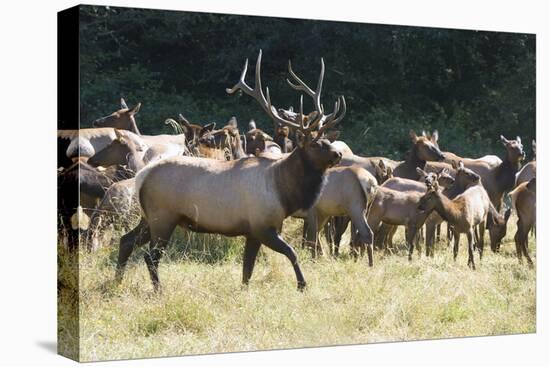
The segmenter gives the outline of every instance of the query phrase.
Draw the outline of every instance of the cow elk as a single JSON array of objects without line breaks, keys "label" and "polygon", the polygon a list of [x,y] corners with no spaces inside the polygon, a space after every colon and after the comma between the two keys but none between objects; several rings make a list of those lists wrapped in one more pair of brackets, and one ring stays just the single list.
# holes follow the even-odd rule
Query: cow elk
[{"label": "cow elk", "polygon": [[368,226],[365,219],[368,201],[376,189],[377,184],[375,178],[366,170],[360,167],[353,166],[349,167],[338,167],[330,168],[326,173],[326,182],[320,195],[314,206],[307,211],[299,211],[292,216],[307,219],[308,224],[305,239],[310,246],[314,257],[322,251],[319,242],[319,232],[326,224],[330,217],[345,216],[350,217],[358,237],[354,242],[353,254],[363,253],[366,248],[370,267],[373,263],[372,254],[372,232]]},{"label": "cow elk", "polygon": [[411,149],[407,154],[405,161],[397,165],[393,170],[393,175],[396,177],[409,178],[407,179],[418,180],[418,173],[415,168],[425,169],[424,168],[427,161],[443,161],[445,157],[436,144],[430,139],[423,135],[419,136],[412,130],[409,133],[412,145]]},{"label": "cow elk", "polygon": [[[160,289],[158,270],[160,258],[176,226],[196,232],[223,234],[227,236],[244,236],[246,240],[243,265],[243,283],[248,284],[259,248],[263,244],[275,251],[284,254],[293,266],[299,289],[303,289],[306,285],[295,251],[279,234],[284,219],[299,210],[307,210],[314,204],[324,184],[326,170],[339,162],[341,155],[322,136],[324,131],[332,127],[342,120],[346,112],[344,96],[337,99],[333,112],[326,115],[320,101],[324,75],[324,62],[321,60],[321,71],[316,90],[311,90],[300,78],[295,78],[304,93],[313,98],[315,109],[315,118],[299,124],[281,117],[272,103],[268,88],[264,94],[261,82],[261,50],[257,59],[255,74],[255,85],[252,89],[245,81],[248,65],[247,60],[238,83],[226,91],[231,95],[239,90],[254,98],[274,121],[299,130],[303,137],[292,153],[281,159],[250,158],[231,161],[214,161],[209,159],[190,157],[172,157],[147,166],[136,176],[136,191],[142,211],[142,219],[139,225],[121,238],[117,268],[117,280],[121,280],[127,261],[135,246],[149,242],[150,250],[144,256],[155,291]],[[325,121],[316,137],[311,136],[321,121]],[[303,115],[303,105],[301,101],[299,115]]]}]

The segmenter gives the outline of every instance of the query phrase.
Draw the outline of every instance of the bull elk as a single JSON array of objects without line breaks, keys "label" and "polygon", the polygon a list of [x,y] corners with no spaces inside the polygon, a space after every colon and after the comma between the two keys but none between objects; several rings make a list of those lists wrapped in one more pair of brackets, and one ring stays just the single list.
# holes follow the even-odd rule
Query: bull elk
[{"label": "bull elk", "polygon": [[[122,237],[120,243],[116,277],[120,282],[127,261],[135,246],[149,242],[150,250],[144,256],[155,291],[160,289],[158,266],[164,249],[176,225],[197,232],[222,234],[228,236],[244,236],[246,240],[244,254],[242,283],[248,284],[261,243],[286,256],[292,265],[296,276],[298,289],[303,289],[306,285],[295,251],[279,234],[284,219],[299,210],[307,210],[314,204],[324,184],[326,170],[340,161],[341,155],[322,136],[324,131],[334,126],[344,118],[346,111],[344,96],[337,98],[333,112],[326,115],[320,101],[324,75],[324,63],[321,59],[321,71],[316,90],[310,89],[303,81],[296,77],[298,88],[314,100],[315,118],[305,123],[302,118],[299,124],[281,117],[272,103],[268,88],[264,94],[261,82],[261,62],[262,54],[260,50],[256,64],[254,89],[245,82],[248,64],[246,60],[240,79],[227,93],[233,94],[239,90],[254,98],[273,120],[301,131],[302,139],[292,153],[279,160],[253,157],[234,161],[215,161],[203,158],[187,157],[172,157],[147,166],[136,176],[136,191],[142,211],[142,219],[138,226]],[[325,122],[315,138],[311,135],[321,121]],[[303,115],[303,102],[300,98],[300,115]]]}]

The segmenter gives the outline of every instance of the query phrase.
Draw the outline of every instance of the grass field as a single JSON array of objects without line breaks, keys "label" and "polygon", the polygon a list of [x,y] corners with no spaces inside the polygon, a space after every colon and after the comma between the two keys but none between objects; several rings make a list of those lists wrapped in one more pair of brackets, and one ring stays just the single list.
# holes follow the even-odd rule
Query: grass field
[{"label": "grass field", "polygon": [[[241,285],[243,239],[217,236],[200,236],[179,232],[172,240],[172,246],[161,262],[160,273],[164,293],[155,295],[142,256],[144,250],[136,251],[122,284],[116,287],[112,282],[118,246],[106,246],[93,253],[80,252],[80,359],[84,361],[133,358],[343,344],[535,332],[536,318],[536,271],[517,262],[513,240],[516,219],[512,216],[501,254],[492,254],[489,249],[481,263],[476,253],[478,269],[472,272],[466,265],[467,253],[464,238],[456,264],[452,258],[452,250],[443,243],[439,244],[434,259],[416,256],[412,262],[407,262],[401,229],[396,238],[400,249],[397,254],[384,257],[376,251],[374,267],[368,268],[366,258],[355,261],[345,253],[339,259],[325,258],[313,261],[305,250],[300,249],[298,243],[301,228],[299,220],[286,220],[284,235],[297,249],[308,287],[304,293],[296,291],[295,277],[291,266],[285,257],[263,247],[248,290]],[[61,350],[66,343],[74,342],[74,336],[61,331],[59,343]],[[530,237],[529,251],[536,260],[535,240]],[[67,294],[61,292],[62,302],[71,303]]]}]

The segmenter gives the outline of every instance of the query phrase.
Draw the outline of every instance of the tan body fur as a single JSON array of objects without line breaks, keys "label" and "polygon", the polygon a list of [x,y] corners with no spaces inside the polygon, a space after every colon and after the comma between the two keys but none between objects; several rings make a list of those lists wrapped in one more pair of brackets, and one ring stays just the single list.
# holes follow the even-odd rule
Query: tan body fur
[{"label": "tan body fur", "polygon": [[[305,240],[311,244],[314,256],[322,250],[319,244],[319,230],[324,227],[331,216],[350,216],[353,226],[358,232],[359,239],[355,242],[359,245],[353,249],[363,252],[367,244],[372,244],[372,232],[366,223],[365,216],[369,199],[375,191],[377,186],[375,178],[365,169],[355,166],[349,167],[335,167],[326,171],[326,182],[320,195],[313,207],[307,211],[300,211],[292,215],[296,217],[307,219],[309,224]],[[372,245],[367,248],[370,266],[372,264]]]}]

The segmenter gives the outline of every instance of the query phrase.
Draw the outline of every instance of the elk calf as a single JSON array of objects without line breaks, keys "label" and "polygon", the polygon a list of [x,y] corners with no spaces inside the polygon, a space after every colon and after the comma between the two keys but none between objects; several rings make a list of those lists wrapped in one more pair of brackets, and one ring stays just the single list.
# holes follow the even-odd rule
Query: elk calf
[{"label": "elk calf", "polygon": [[[439,215],[451,225],[454,235],[454,243],[453,254],[455,261],[458,253],[460,234],[466,234],[468,242],[468,266],[475,270],[474,249],[475,228],[479,227],[480,231],[484,231],[488,213],[492,213],[493,218],[498,218],[499,216],[489,199],[487,193],[481,184],[477,184],[470,187],[461,194],[451,200],[440,191],[439,187],[437,183],[428,186],[428,191],[422,197],[419,203],[418,208],[428,214],[435,210]],[[479,244],[480,258],[483,252],[483,243],[481,240]],[[493,223],[486,223],[490,227]]]}]

